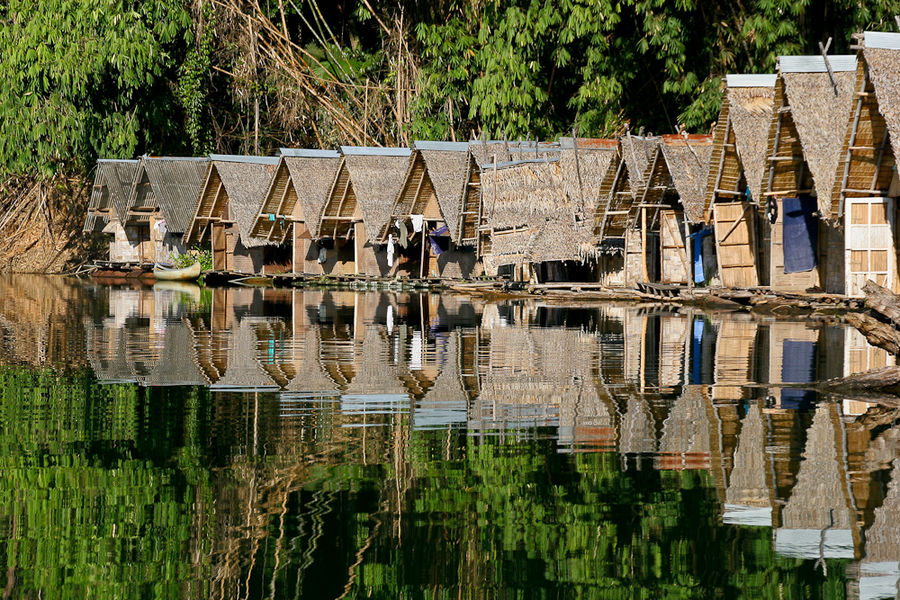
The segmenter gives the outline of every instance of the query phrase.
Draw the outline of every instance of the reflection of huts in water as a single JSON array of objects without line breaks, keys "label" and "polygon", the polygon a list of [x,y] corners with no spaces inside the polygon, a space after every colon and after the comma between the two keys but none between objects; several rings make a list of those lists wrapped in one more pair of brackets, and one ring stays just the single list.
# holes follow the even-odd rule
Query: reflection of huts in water
[{"label": "reflection of huts in water", "polygon": [[713,397],[718,400],[736,400],[744,398],[748,392],[744,386],[753,380],[758,325],[753,319],[742,319],[738,316],[730,316],[719,322],[719,331],[715,351]]},{"label": "reflection of huts in water", "polygon": [[97,325],[89,319],[85,319],[85,328],[89,362],[96,377],[102,383],[114,383],[135,381],[127,357],[124,332],[122,328]]},{"label": "reflection of huts in water", "polygon": [[781,512],[775,538],[776,553],[788,556],[811,559],[822,558],[854,558],[860,540],[854,512],[851,506],[845,463],[846,456],[837,404],[822,402],[816,408],[812,423],[807,432],[807,440],[796,482]]},{"label": "reflection of huts in water", "polygon": [[231,342],[227,352],[227,366],[224,374],[211,385],[211,389],[223,391],[271,391],[279,388],[271,376],[265,371],[260,363],[259,356],[258,338],[253,318],[245,317],[239,321],[231,333]]},{"label": "reflection of huts in water", "polygon": [[321,273],[311,232],[318,230],[322,211],[341,163],[341,156],[337,151],[327,150],[293,149],[282,148],[280,160],[254,222],[251,232],[251,236],[291,247],[291,261],[290,270],[295,273]]},{"label": "reflection of huts in water", "polygon": [[337,383],[325,372],[321,362],[320,345],[321,341],[317,327],[309,327],[300,332],[295,332],[291,338],[286,361],[281,370],[290,378],[285,388],[287,392],[309,395],[336,395],[338,391]]},{"label": "reflection of huts in water", "polygon": [[596,254],[592,226],[599,183],[615,152],[615,141],[563,138],[558,155],[541,158],[530,157],[509,162],[482,166],[482,222],[490,237],[489,247],[482,247],[481,254],[488,274],[504,271],[520,279],[530,279],[535,275],[539,281],[595,281],[597,277],[593,264]]},{"label": "reflection of huts in water", "polygon": [[660,390],[666,392],[673,392],[686,380],[685,365],[685,355],[689,332],[692,320],[682,314],[660,314],[659,318],[659,375],[658,379]]},{"label": "reflection of huts in water", "polygon": [[646,399],[641,394],[629,394],[626,402],[625,413],[621,418],[618,435],[618,452],[623,453],[637,454],[644,453],[654,453],[657,449],[657,441],[655,421]]},{"label": "reflection of huts in water", "polygon": [[708,402],[701,387],[692,386],[686,388],[672,406],[664,423],[659,445],[658,468],[679,470],[702,469],[712,469],[711,452],[711,426],[708,411]]},{"label": "reflection of huts in water", "polygon": [[469,278],[476,274],[476,254],[471,233],[467,244],[462,244],[461,233],[467,219],[477,225],[478,207],[470,202],[470,194],[477,194],[479,190],[471,186],[473,174],[479,183],[478,169],[467,143],[416,141],[404,182],[393,204],[390,218],[378,233],[379,243],[388,244],[388,253],[392,262],[396,261],[400,270],[414,277],[440,277],[446,279]]},{"label": "reflection of huts in water", "polygon": [[135,246],[141,262],[169,262],[174,255],[184,253],[185,247],[181,238],[190,223],[209,160],[205,158],[163,157],[145,157],[141,158],[131,186],[129,197],[120,218],[131,244]]},{"label": "reflection of huts in water", "polygon": [[86,219],[83,228],[84,233],[101,232],[109,235],[109,261],[116,263],[135,263],[141,260],[137,231],[132,231],[130,237],[122,224],[118,214],[125,214],[132,183],[139,164],[139,160],[98,160],[96,173],[88,206]]},{"label": "reflection of huts in water", "polygon": [[864,555],[860,565],[861,576],[859,582],[860,599],[896,597],[900,580],[900,474],[900,459],[894,459],[886,495],[881,506],[875,510],[874,522],[866,532],[865,539]]},{"label": "reflection of huts in water", "polygon": [[866,32],[863,36],[863,50],[858,56],[854,99],[845,115],[846,128],[831,196],[830,217],[844,226],[845,276],[843,294],[861,297],[863,284],[869,279],[896,291],[898,285],[895,229],[896,197],[900,195],[900,183],[896,169],[896,157],[900,149],[900,107],[898,103],[897,74],[900,63],[900,33]]},{"label": "reflection of huts in water", "polygon": [[418,429],[438,429],[465,425],[467,421],[468,397],[463,380],[460,362],[462,349],[461,344],[461,331],[457,329],[450,332],[442,341],[445,345],[442,355],[439,373],[432,386],[419,401],[415,402],[413,416],[413,428]]},{"label": "reflection of huts in water", "polygon": [[409,397],[400,377],[399,369],[393,363],[388,339],[382,330],[374,325],[369,325],[361,342],[356,342],[355,373],[341,394],[341,411],[343,415],[354,417],[355,422],[360,416],[367,424],[370,417],[378,418],[409,410]]},{"label": "reflection of huts in water", "polygon": [[771,480],[771,466],[767,449],[767,438],[765,418],[758,403],[754,403],[749,406],[747,413],[741,421],[740,433],[733,460],[733,465],[725,495],[725,503],[723,519],[725,523],[771,527],[774,502],[774,491]]},{"label": "reflection of huts in water", "polygon": [[744,288],[758,285],[755,200],[761,198],[766,160],[767,137],[774,107],[775,74],[758,75],[730,75],[726,77],[727,87],[713,139],[713,147],[706,193],[705,220],[714,222],[718,268],[722,283],[725,287]]},{"label": "reflection of huts in water", "polygon": [[636,204],[643,193],[645,182],[644,178],[660,138],[629,135],[620,137],[618,151],[614,156],[601,181],[598,193],[598,201],[594,217],[594,234],[600,257],[600,281],[606,285],[631,286],[643,278],[641,236],[639,230],[635,228],[637,211]]},{"label": "reflection of huts in water", "polygon": [[[817,327],[812,328],[801,322],[774,321],[769,326],[768,371],[768,383],[776,386],[780,383],[806,383],[818,380],[818,345],[821,329]],[[775,407],[782,409],[794,409],[808,406],[815,398],[814,392],[800,389],[782,388],[777,395]]]},{"label": "reflection of huts in water", "polygon": [[279,161],[278,157],[262,157],[219,155],[212,155],[210,164],[190,226],[184,235],[184,242],[189,245],[209,242],[213,257],[213,268],[217,271],[248,274],[259,273],[272,269],[281,270],[285,262],[284,251],[265,238],[251,237],[255,219]]},{"label": "reflection of huts in water", "polygon": [[634,218],[640,229],[643,257],[641,263],[643,281],[683,284],[688,284],[693,257],[688,255],[685,241],[691,225],[702,224],[706,182],[712,148],[712,137],[707,135],[685,135],[664,135],[654,151],[644,176],[645,185],[635,204]]},{"label": "reflection of huts in water", "polygon": [[800,291],[815,287],[839,293],[843,291],[843,237],[839,229],[829,222],[832,193],[849,111],[855,91],[856,56],[828,56],[828,65],[822,56],[779,56],[779,72],[775,88],[775,106],[769,131],[764,193],[758,200],[760,207],[773,202],[778,210],[775,224],[762,220],[760,258],[762,280],[774,289]]},{"label": "reflection of huts in water", "polygon": [[190,333],[191,337],[193,360],[209,384],[213,384],[223,375],[227,367],[228,351],[231,335],[229,330],[224,330],[211,327],[212,323],[205,323],[202,318],[185,319],[185,324]]},{"label": "reflection of huts in water", "polygon": [[205,385],[210,382],[198,366],[193,355],[193,342],[190,329],[183,322],[169,322],[166,327],[160,359],[156,364],[144,382],[148,386],[194,386]]}]

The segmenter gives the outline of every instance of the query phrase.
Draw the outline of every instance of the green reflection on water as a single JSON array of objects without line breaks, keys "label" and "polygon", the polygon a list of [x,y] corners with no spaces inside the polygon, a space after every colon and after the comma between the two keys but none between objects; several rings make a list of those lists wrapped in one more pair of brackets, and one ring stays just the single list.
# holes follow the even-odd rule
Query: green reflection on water
[{"label": "green reflection on water", "polygon": [[406,415],[396,415],[379,428],[345,429],[319,414],[306,417],[296,429],[278,428],[275,395],[213,394],[202,388],[142,388],[134,384],[99,385],[91,374],[0,367],[0,529],[5,540],[6,588],[12,598],[333,598],[337,597],[414,598],[710,598],[714,597],[785,598],[844,597],[846,561],[827,560],[827,577],[810,562],[775,556],[771,529],[721,525],[719,494],[708,471],[661,471],[614,453],[561,454],[551,436],[468,436],[462,431],[412,431]]}]

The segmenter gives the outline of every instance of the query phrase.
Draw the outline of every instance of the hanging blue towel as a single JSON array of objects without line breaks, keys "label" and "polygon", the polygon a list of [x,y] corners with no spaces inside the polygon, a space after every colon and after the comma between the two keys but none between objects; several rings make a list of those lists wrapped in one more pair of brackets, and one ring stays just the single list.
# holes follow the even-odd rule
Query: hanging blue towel
[{"label": "hanging blue towel", "polygon": [[[782,381],[786,383],[808,383],[815,380],[815,357],[816,343],[807,341],[784,340],[783,345]],[[781,390],[781,407],[787,409],[802,409],[808,407],[815,399],[816,395],[814,391],[808,390],[786,388]]]},{"label": "hanging blue towel", "polygon": [[692,257],[694,276],[694,282],[700,284],[705,282],[705,275],[703,261],[703,253],[702,242],[704,237],[711,234],[711,229],[704,229],[690,235],[692,242]]},{"label": "hanging blue towel", "polygon": [[436,238],[441,237],[446,237],[449,232],[449,228],[445,225],[430,233],[428,237],[433,253],[439,257],[445,250],[441,245]]},{"label": "hanging blue towel", "polygon": [[816,198],[808,197],[783,198],[783,239],[784,273],[807,272],[817,268],[817,251],[818,221],[814,214],[818,208]]}]

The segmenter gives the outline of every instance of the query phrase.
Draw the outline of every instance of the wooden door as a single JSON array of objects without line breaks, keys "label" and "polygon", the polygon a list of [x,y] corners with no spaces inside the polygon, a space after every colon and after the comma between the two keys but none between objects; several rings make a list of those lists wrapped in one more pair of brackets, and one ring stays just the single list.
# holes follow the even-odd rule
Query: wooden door
[{"label": "wooden door", "polygon": [[689,263],[682,234],[682,219],[680,214],[672,210],[661,210],[660,215],[661,262],[661,279],[662,283],[683,284],[688,284],[689,268]]},{"label": "wooden door", "polygon": [[232,227],[228,227],[225,231],[224,235],[225,237],[225,251],[224,255],[225,259],[225,270],[228,272],[235,272],[235,266],[234,255],[237,242],[237,237],[235,229]]},{"label": "wooden door", "polygon": [[730,288],[744,288],[759,286],[756,261],[756,248],[754,231],[754,204],[747,202],[730,202],[728,203],[714,203],[713,207],[718,265],[723,286]]},{"label": "wooden door", "polygon": [[212,227],[211,244],[213,256],[213,267],[215,271],[226,271],[226,237],[224,225],[215,223]]},{"label": "wooden door", "polygon": [[862,289],[868,279],[890,289],[894,288],[895,256],[893,233],[894,221],[894,200],[890,198],[847,198],[845,209],[845,248],[846,294],[850,296],[864,296]]},{"label": "wooden door", "polygon": [[807,272],[784,273],[784,237],[783,233],[784,219],[783,199],[776,198],[778,221],[770,227],[771,234],[769,276],[770,274],[769,284],[772,289],[784,291],[802,291],[820,285],[819,272],[818,267]]}]

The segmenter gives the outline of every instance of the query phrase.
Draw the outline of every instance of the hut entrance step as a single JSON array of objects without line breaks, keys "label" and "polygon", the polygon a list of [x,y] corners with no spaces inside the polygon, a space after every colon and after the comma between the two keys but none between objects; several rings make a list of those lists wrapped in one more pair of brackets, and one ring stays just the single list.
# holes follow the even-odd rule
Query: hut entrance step
[{"label": "hut entrance step", "polygon": [[663,298],[671,298],[680,296],[683,289],[687,287],[678,285],[643,282],[638,282],[637,285],[638,289],[643,293]]}]

